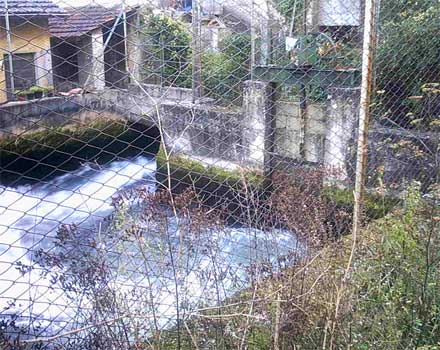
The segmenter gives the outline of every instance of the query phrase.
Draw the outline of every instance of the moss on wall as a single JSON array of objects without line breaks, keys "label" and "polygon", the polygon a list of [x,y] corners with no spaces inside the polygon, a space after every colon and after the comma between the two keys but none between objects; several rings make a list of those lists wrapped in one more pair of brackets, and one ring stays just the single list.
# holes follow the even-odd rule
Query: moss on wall
[{"label": "moss on wall", "polygon": [[[170,169],[172,171],[180,170],[185,170],[192,179],[198,179],[202,177],[209,177],[213,181],[220,183],[226,183],[233,185],[240,183],[244,181],[250,185],[257,186],[262,184],[264,179],[261,172],[256,171],[242,170],[244,171],[226,169],[215,166],[206,166],[198,161],[192,160],[182,156],[173,155],[169,157]],[[166,155],[164,151],[161,147],[157,155],[157,168],[166,173],[167,167]]]},{"label": "moss on wall", "polygon": [[[381,218],[388,214],[394,207],[400,203],[399,199],[393,197],[367,192],[364,197],[364,209],[365,217],[370,220],[373,220]],[[353,189],[344,189],[333,187],[326,187],[324,190],[324,198],[332,205],[345,208],[348,212],[352,212],[354,204]]]},{"label": "moss on wall", "polygon": [[1,177],[2,184],[42,181],[75,169],[85,162],[94,162],[98,164],[104,164],[113,160],[127,158],[142,154],[154,156],[158,148],[157,134],[154,130],[140,124],[132,124],[111,120],[101,120],[90,124],[70,126],[59,128],[52,128],[0,141]]},{"label": "moss on wall", "polygon": [[[258,211],[266,205],[260,201],[267,199],[269,194],[265,193],[266,183],[262,172],[250,171],[229,170],[214,166],[205,166],[201,162],[189,159],[185,157],[174,155],[169,158],[169,165],[170,179],[168,179],[168,172],[165,152],[161,149],[157,156],[157,168],[156,179],[161,187],[166,189],[170,185],[173,193],[180,193],[189,187],[193,188],[205,203],[212,205],[220,205],[224,208],[228,208],[233,216],[253,204]],[[393,209],[399,203],[399,199],[372,193],[366,193],[364,210],[367,220],[373,220],[383,217]],[[325,200],[329,206],[340,209],[344,209],[348,213],[352,212],[354,204],[353,189],[342,189],[334,187],[325,187],[323,194]],[[245,191],[254,195],[251,201]]]}]

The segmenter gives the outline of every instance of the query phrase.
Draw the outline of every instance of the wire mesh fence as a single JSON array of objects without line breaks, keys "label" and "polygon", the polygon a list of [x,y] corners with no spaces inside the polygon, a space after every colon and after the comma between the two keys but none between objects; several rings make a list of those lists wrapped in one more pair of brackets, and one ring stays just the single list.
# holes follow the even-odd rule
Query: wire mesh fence
[{"label": "wire mesh fence", "polygon": [[149,0],[139,1],[3,0],[0,9],[1,62],[0,79],[0,349],[64,349],[75,350],[128,349],[405,349],[434,350],[440,347],[439,223],[440,7],[439,1],[363,0]]}]

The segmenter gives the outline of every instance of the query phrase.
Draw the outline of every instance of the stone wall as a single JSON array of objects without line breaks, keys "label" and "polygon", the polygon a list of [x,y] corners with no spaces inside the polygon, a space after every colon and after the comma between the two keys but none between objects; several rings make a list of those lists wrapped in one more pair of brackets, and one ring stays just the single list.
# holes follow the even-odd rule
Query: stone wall
[{"label": "stone wall", "polygon": [[194,104],[189,102],[183,103],[181,99],[187,91],[169,90],[168,99],[160,98],[149,98],[135,91],[105,89],[97,92],[67,98],[63,97],[48,98],[32,101],[10,103],[6,105],[0,106],[0,138],[11,137],[44,128],[57,127],[78,122],[85,122],[102,116],[123,119],[153,127],[161,127],[164,131],[163,135],[166,147],[174,153],[203,162],[207,165],[215,165],[231,168],[247,164],[248,145],[243,137],[244,121],[241,111],[233,111],[208,104]]}]

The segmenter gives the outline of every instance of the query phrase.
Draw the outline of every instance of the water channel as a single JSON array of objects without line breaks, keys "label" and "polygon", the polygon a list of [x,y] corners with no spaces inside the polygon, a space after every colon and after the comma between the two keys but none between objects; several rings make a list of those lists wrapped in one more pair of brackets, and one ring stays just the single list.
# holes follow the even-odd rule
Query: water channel
[{"label": "water channel", "polygon": [[[78,320],[78,310],[91,308],[90,296],[84,296],[75,288],[68,288],[60,283],[61,265],[74,275],[78,264],[84,264],[84,247],[92,237],[95,251],[104,252],[100,258],[110,262],[111,270],[107,283],[127,301],[126,309],[136,309],[135,304],[145,295],[155,294],[147,303],[154,311],[161,328],[172,323],[176,313],[176,278],[179,279],[179,291],[188,308],[222,300],[249,284],[248,268],[257,262],[276,262],[277,258],[297,248],[298,243],[291,233],[275,230],[265,232],[248,227],[226,226],[219,229],[212,228],[195,238],[191,244],[181,251],[181,233],[177,224],[173,228],[167,242],[172,246],[172,250],[164,248],[164,239],[152,223],[143,223],[150,254],[148,258],[133,242],[126,242],[102,229],[102,224],[111,216],[114,209],[112,202],[116,196],[136,188],[150,193],[156,190],[155,176],[156,162],[154,157],[144,153],[118,159],[99,165],[93,162],[83,163],[74,170],[54,176],[48,180],[38,182],[1,185],[0,190],[0,317],[7,332],[14,333],[10,327],[12,319],[15,331],[19,330],[21,339],[57,334],[84,321]],[[84,245],[70,245],[69,261],[44,269],[40,264],[36,251],[55,252],[60,249],[56,239],[61,225],[74,224],[82,230]],[[170,262],[170,250],[182,256],[182,268],[173,274]]]}]

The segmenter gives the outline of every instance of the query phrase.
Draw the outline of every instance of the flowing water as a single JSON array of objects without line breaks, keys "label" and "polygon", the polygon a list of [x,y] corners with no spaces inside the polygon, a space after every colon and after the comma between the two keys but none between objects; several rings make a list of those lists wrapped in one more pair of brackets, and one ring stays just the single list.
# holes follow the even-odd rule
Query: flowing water
[{"label": "flowing water", "polygon": [[[76,170],[43,183],[16,187],[0,187],[0,319],[14,318],[15,326],[23,325],[28,337],[55,334],[75,317],[75,308],[87,306],[88,300],[78,301],[52,280],[50,274],[42,275],[42,270],[35,257],[35,252],[39,250],[51,251],[54,247],[54,239],[61,224],[75,224],[97,234],[103,221],[112,214],[112,197],[133,187],[141,186],[149,191],[155,191],[155,158],[139,156],[131,160],[119,160],[100,167],[85,164]],[[222,299],[246,284],[245,267],[249,265],[250,257],[258,255],[261,260],[272,261],[282,254],[286,254],[298,246],[292,234],[279,231],[269,233],[241,227],[227,227],[217,232],[210,232],[208,237],[199,237],[200,245],[184,252],[186,266],[192,266],[191,270],[181,281],[181,291],[188,295],[187,302],[197,300]],[[124,260],[113,264],[115,271],[112,282],[118,291],[129,293],[144,288],[146,293],[153,288],[157,301],[152,305],[165,321],[171,319],[176,311],[175,291],[169,265],[162,260],[148,267],[148,272],[156,272],[154,281],[145,281],[146,270],[139,267],[141,259],[138,249],[131,244],[126,245],[111,238],[102,237],[103,250],[113,250],[124,254]],[[161,251],[157,236],[152,229],[150,247],[156,251]],[[171,244],[179,245],[179,233],[177,228]],[[220,274],[222,279],[220,289],[218,279]]]}]

